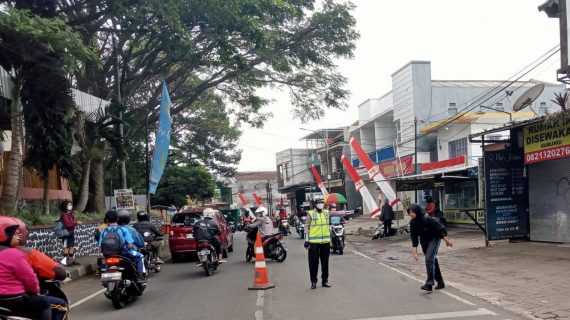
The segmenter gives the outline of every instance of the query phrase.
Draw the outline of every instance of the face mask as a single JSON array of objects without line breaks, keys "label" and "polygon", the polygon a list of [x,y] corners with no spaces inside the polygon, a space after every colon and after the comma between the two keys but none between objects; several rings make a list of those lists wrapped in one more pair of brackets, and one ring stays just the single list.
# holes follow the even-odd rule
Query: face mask
[{"label": "face mask", "polygon": [[322,210],[324,208],[324,204],[322,203],[318,203],[317,205],[316,203],[316,208],[320,210]]}]

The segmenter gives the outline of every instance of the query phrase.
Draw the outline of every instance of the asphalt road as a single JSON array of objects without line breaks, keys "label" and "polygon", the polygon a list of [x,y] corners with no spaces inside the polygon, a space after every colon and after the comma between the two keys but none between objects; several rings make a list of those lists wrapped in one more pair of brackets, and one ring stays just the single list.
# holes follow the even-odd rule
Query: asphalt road
[{"label": "asphalt road", "polygon": [[150,319],[299,319],[332,320],[336,319],[363,320],[461,319],[470,320],[492,319],[501,320],[522,318],[477,299],[462,294],[450,288],[428,294],[419,290],[422,280],[376,261],[354,250],[348,245],[344,256],[331,255],[330,276],[331,288],[318,287],[315,291],[310,289],[306,252],[302,245],[302,240],[292,236],[286,237],[288,256],[284,263],[267,262],[270,280],[276,288],[265,291],[251,291],[247,288],[252,285],[254,264],[245,262],[245,234],[235,233],[235,251],[212,277],[206,277],[202,269],[195,266],[195,262],[163,264],[162,272],[151,277],[144,295],[121,310],[115,310],[102,293],[98,293],[102,288],[98,279],[91,276],[66,284],[64,289],[72,301],[71,319],[107,320]]}]

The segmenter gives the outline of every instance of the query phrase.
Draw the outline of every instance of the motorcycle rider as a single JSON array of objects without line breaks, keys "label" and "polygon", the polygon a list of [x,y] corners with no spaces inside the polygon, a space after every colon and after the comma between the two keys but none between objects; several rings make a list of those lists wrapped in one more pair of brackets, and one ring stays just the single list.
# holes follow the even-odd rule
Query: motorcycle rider
[{"label": "motorcycle rider", "polygon": [[[150,216],[144,211],[139,211],[137,214],[137,222],[133,226],[142,237],[143,237],[144,241],[149,243],[153,250],[156,254],[156,263],[160,264],[164,263],[159,256],[159,243],[155,239],[159,237],[163,237],[163,233],[158,230],[155,226],[151,224],[150,220]],[[144,237],[146,233],[148,236]]]},{"label": "motorcycle rider", "polygon": [[11,217],[0,217],[0,306],[9,309],[16,315],[33,319],[46,320],[51,320],[52,314],[49,301],[45,296],[41,296],[38,278],[28,262],[24,253],[18,249],[20,238],[19,225]]},{"label": "motorcycle rider", "polygon": [[214,247],[218,256],[218,263],[224,263],[228,261],[223,260],[222,251],[222,246],[220,241],[218,237],[222,233],[214,219],[215,217],[215,211],[211,208],[206,208],[203,212],[203,218],[195,222],[193,226],[193,232],[196,242],[203,241],[207,241],[211,243]]},{"label": "motorcycle rider", "polygon": [[261,206],[256,209],[255,213],[257,214],[257,218],[250,226],[253,228],[258,227],[258,229],[261,233],[262,237],[274,234],[274,230],[271,219],[268,215],[268,210],[264,207]]},{"label": "motorcycle rider", "polygon": [[[106,218],[109,224],[107,228],[101,232],[99,243],[102,252],[106,251],[102,244],[108,231],[116,231],[118,236],[120,239],[123,246],[118,254],[126,256],[136,261],[137,280],[140,284],[146,282],[146,278],[145,274],[146,272],[143,259],[143,256],[140,252],[136,251],[137,247],[131,231],[124,225],[127,219],[125,212],[121,212],[121,222],[123,225],[119,225],[119,215],[117,211],[113,210],[109,210],[106,214]],[[127,210],[128,220],[130,220],[130,216]],[[135,233],[138,234],[135,229]]]}]

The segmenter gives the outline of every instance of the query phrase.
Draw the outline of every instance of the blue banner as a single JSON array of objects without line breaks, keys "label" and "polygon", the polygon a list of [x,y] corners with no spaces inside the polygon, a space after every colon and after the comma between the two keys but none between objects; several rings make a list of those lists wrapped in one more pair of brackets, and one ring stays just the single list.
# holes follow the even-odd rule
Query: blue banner
[{"label": "blue banner", "polygon": [[150,175],[149,194],[155,194],[157,187],[162,175],[167,162],[170,140],[171,121],[169,109],[172,104],[168,92],[167,87],[165,82],[163,82],[162,95],[160,107],[159,124],[156,135],[154,157],[153,155],[152,166]]}]

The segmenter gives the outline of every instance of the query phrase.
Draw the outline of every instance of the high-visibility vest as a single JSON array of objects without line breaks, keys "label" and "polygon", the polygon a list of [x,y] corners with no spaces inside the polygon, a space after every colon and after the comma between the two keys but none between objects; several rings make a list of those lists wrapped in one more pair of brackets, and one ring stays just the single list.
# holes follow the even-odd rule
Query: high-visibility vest
[{"label": "high-visibility vest", "polygon": [[308,212],[311,217],[311,221],[309,230],[308,239],[310,243],[328,243],[332,240],[330,239],[329,216],[329,210],[322,209],[322,214],[315,210]]}]

